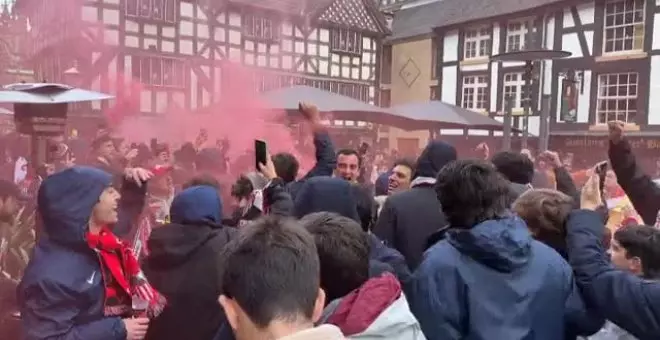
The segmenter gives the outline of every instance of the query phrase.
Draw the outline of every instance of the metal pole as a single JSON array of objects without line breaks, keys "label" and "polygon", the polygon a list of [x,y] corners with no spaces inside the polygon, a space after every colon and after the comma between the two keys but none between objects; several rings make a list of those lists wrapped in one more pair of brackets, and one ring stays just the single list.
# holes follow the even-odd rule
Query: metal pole
[{"label": "metal pole", "polygon": [[513,97],[509,95],[505,100],[504,115],[503,128],[502,151],[509,151],[511,148],[512,126],[512,117]]},{"label": "metal pole", "polygon": [[521,146],[522,149],[527,149],[528,147],[529,116],[531,108],[531,94],[532,90],[531,86],[531,82],[533,74],[533,62],[529,60],[525,64],[524,78],[525,82],[524,85],[526,94],[525,98],[521,98],[521,100],[524,100],[523,127]]},{"label": "metal pole", "polygon": [[549,120],[550,116],[550,107],[551,95],[542,95],[541,103],[540,120],[539,143],[538,149],[540,153],[541,152],[548,150],[549,140],[549,128],[550,124]]}]

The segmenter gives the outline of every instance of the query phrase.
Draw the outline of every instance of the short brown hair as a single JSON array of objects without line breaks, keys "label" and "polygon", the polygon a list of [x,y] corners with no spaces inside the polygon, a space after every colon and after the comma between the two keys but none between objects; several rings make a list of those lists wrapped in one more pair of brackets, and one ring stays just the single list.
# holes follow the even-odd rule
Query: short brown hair
[{"label": "short brown hair", "polygon": [[539,241],[546,243],[554,248],[559,247],[563,248],[565,231],[564,225],[570,213],[573,209],[574,201],[570,196],[555,190],[549,189],[534,189],[524,192],[513,204],[512,209],[526,222],[529,229]]}]

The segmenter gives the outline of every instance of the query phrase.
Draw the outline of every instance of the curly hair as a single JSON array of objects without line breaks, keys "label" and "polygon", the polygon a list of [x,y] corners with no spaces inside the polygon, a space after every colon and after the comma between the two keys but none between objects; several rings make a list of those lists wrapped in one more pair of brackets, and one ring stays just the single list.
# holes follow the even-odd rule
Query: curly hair
[{"label": "curly hair", "polygon": [[525,192],[514,202],[512,207],[513,211],[525,221],[530,231],[536,239],[548,245],[557,250],[562,251],[566,249],[565,242],[565,223],[574,206],[574,200],[569,196],[556,190],[548,189],[533,189]]}]

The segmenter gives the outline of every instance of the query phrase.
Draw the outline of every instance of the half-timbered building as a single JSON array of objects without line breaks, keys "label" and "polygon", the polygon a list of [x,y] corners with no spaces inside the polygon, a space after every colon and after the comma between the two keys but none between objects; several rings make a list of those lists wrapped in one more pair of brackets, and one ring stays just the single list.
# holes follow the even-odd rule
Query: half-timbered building
[{"label": "half-timbered building", "polygon": [[[195,0],[59,0],[63,4],[53,7],[50,0],[19,0],[22,10],[30,16],[35,41],[31,56],[39,75],[50,81],[65,81],[66,71],[75,68],[79,73],[79,85],[104,92],[121,93],[129,81],[138,80],[142,85],[138,111],[143,114],[160,115],[174,108],[193,111],[204,108],[221,99],[223,87],[231,85],[231,72],[226,72],[231,63],[240,63],[254,70],[254,92],[297,84],[303,84],[346,95],[367,102],[376,102],[378,78],[377,69],[380,42],[388,28],[373,0],[277,0],[263,1],[231,0],[217,1]],[[92,110],[103,110],[114,103],[92,103]]]},{"label": "half-timbered building", "polygon": [[436,24],[437,74],[441,80],[437,95],[442,101],[472,109],[502,119],[507,97],[511,99],[515,126],[522,127],[523,102],[527,95],[524,91],[523,63],[490,61],[493,55],[514,51],[536,49],[564,50],[573,53],[570,57],[553,61],[544,61],[536,64],[531,96],[532,100],[532,113],[529,119],[529,132],[539,134],[540,120],[539,115],[544,98],[548,98],[550,146],[562,149],[578,146],[605,146],[603,139],[584,136],[604,136],[607,120],[624,120],[631,135],[660,135],[660,100],[649,95],[651,89],[660,86],[660,36],[657,15],[660,11],[660,2],[653,0],[619,0],[585,1],[540,0],[528,1],[519,6],[503,0],[444,0],[438,3],[438,15]]},{"label": "half-timbered building", "polygon": [[[391,35],[386,38],[381,55],[380,105],[385,107],[403,104],[410,102],[434,99],[435,87],[439,84],[435,71],[435,48],[433,31],[436,21],[436,9],[439,1],[407,0],[402,1],[382,0],[381,8],[393,16]],[[382,144],[397,150],[402,154],[411,155],[417,154],[419,149],[424,147],[428,140],[429,130],[415,131],[406,131],[395,127],[381,126],[379,133],[379,138]]]}]

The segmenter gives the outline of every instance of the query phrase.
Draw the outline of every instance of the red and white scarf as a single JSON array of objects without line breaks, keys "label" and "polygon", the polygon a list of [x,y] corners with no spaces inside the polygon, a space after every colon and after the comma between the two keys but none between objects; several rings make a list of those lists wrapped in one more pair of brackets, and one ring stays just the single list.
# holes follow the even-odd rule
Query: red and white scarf
[{"label": "red and white scarf", "polygon": [[[102,270],[105,293],[105,314],[115,316],[136,315],[137,312],[145,312],[149,318],[154,318],[161,313],[166,303],[165,298],[148,283],[131,248],[114,235],[109,229],[104,227],[98,234],[87,233],[88,245],[98,254]],[[134,310],[136,300],[147,302],[146,311]]]}]

